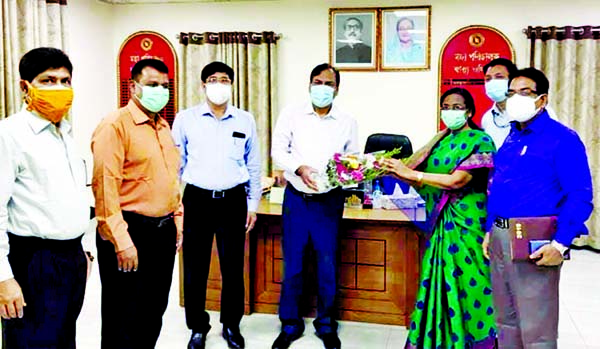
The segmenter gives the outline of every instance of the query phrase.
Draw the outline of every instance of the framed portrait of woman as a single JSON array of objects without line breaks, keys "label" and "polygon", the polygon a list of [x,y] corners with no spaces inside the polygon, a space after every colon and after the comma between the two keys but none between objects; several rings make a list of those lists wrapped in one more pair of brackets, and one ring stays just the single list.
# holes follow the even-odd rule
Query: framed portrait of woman
[{"label": "framed portrait of woman", "polygon": [[329,41],[330,63],[339,70],[370,71],[375,71],[377,68],[376,54],[377,14],[377,9],[363,8],[331,8],[329,11]]},{"label": "framed portrait of woman", "polygon": [[407,7],[385,8],[381,9],[381,43],[382,47],[379,62],[379,70],[386,71],[409,71],[413,70],[417,71],[430,69],[430,33],[431,27],[430,22],[431,6],[421,6],[419,7]]}]

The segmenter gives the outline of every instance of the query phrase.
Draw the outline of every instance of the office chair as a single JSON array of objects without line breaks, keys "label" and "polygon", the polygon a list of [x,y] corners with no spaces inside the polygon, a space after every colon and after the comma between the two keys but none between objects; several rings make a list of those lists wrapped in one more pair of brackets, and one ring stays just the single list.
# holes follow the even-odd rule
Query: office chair
[{"label": "office chair", "polygon": [[[389,134],[377,133],[369,136],[367,139],[365,146],[365,153],[370,153],[383,150],[384,151],[390,151],[401,146],[401,152],[393,157],[397,159],[409,157],[413,152],[412,145],[408,137],[403,135]],[[396,183],[398,183],[403,192],[407,193],[409,189],[409,185],[399,180],[392,176],[384,176],[380,178],[381,187],[384,194],[391,194],[394,190]]]},{"label": "office chair", "polygon": [[369,136],[366,141],[365,148],[365,153],[370,153],[383,150],[384,151],[389,151],[402,146],[401,153],[394,156],[397,159],[401,158],[405,158],[413,154],[412,145],[408,137],[403,135],[377,133]]}]

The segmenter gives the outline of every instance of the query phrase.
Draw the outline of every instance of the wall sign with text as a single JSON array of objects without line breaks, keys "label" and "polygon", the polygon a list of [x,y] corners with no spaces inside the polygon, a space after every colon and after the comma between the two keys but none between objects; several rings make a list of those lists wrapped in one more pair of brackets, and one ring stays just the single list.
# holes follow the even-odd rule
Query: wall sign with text
[{"label": "wall sign with text", "polygon": [[[472,95],[475,101],[476,113],[473,120],[480,126],[481,117],[494,104],[485,94],[483,67],[493,59],[502,57],[514,61],[515,54],[512,45],[506,36],[495,28],[484,26],[476,25],[461,28],[448,38],[441,50],[439,64],[439,87],[438,102],[441,95],[450,88],[459,87],[467,89]],[[444,129],[445,125],[441,122],[438,112],[438,129]]]},{"label": "wall sign with text", "polygon": [[169,69],[169,88],[170,96],[168,104],[160,113],[168,122],[171,126],[177,111],[178,85],[177,72],[177,57],[172,45],[165,37],[158,33],[149,31],[140,31],[131,35],[125,40],[120,49],[118,59],[118,99],[119,107],[126,106],[130,98],[129,87],[129,81],[131,77],[131,70],[137,61],[142,59],[153,58],[163,61]]}]

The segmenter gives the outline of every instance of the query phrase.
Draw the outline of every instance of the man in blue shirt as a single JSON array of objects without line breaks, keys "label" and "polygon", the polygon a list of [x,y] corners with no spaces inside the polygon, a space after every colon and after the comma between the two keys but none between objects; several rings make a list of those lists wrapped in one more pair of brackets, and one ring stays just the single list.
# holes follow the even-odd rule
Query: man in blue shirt
[{"label": "man in blue shirt", "polygon": [[188,214],[184,219],[183,243],[185,308],[187,325],[193,332],[187,349],[201,349],[205,347],[206,336],[211,327],[209,323],[210,317],[205,308],[207,283],[214,235],[216,235],[222,278],[221,313],[222,333],[230,348],[245,348],[244,339],[239,330],[239,324],[244,312],[244,252],[246,235],[254,226],[261,193],[260,181],[261,161],[255,121],[253,115],[230,104],[234,74],[232,68],[221,62],[212,62],[204,67],[201,73],[202,86],[207,98],[207,102],[178,113],[173,125],[173,137],[181,152],[182,163],[181,178],[186,185],[183,197],[183,205]]},{"label": "man in blue shirt", "polygon": [[[584,224],[592,212],[592,182],[584,144],[573,130],[550,118],[546,110],[549,82],[542,72],[531,67],[518,71],[510,77],[506,110],[512,122],[509,135],[495,157],[495,171],[491,180],[488,201],[488,233],[483,245],[485,254],[489,251],[492,268],[492,278],[499,334],[499,347],[505,349],[521,348],[557,349],[558,315],[558,297],[560,270],[566,252],[574,238],[588,232]],[[552,241],[530,255],[530,262],[520,262],[511,260],[509,225],[508,219],[520,217],[542,217],[557,216],[557,229]]]}]

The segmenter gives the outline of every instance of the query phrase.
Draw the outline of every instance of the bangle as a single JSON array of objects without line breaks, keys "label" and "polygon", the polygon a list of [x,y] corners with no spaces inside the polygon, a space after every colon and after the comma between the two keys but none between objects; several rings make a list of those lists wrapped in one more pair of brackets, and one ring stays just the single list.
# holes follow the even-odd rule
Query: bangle
[{"label": "bangle", "polygon": [[423,183],[424,173],[422,172],[417,172],[417,184],[421,185]]}]

